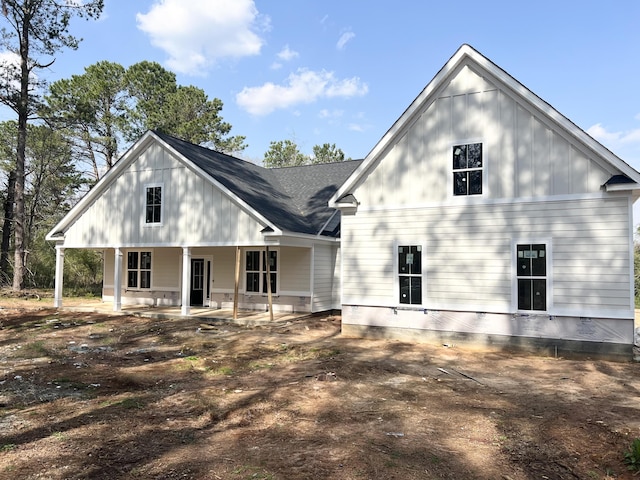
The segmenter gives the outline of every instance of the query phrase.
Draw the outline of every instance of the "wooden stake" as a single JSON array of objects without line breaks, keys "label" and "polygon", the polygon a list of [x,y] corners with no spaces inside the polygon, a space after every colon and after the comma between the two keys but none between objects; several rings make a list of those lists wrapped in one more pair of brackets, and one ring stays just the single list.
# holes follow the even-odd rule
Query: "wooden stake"
[{"label": "wooden stake", "polygon": [[267,284],[268,300],[268,306],[270,314],[270,321],[273,322],[274,318],[273,312],[272,293],[271,288],[270,263],[269,248],[270,247],[266,246],[266,252],[265,250],[266,260],[266,275],[267,279],[266,284]]},{"label": "wooden stake", "polygon": [[234,292],[233,315],[233,319],[236,320],[238,313],[238,296],[239,292],[240,270],[240,248],[238,245],[236,248],[236,253],[235,276]]}]

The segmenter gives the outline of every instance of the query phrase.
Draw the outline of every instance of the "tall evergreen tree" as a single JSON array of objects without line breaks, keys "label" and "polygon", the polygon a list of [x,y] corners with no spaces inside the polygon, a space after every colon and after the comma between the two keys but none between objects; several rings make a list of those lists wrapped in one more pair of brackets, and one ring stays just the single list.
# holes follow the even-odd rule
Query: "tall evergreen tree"
[{"label": "tall evergreen tree", "polygon": [[[1,0],[1,12],[6,24],[1,28],[2,38],[1,45],[19,59],[19,67],[5,63],[0,81],[0,101],[14,110],[18,117],[17,131],[14,234],[15,254],[13,276],[13,290],[22,290],[24,283],[25,271],[25,200],[24,196],[25,178],[25,160],[27,137],[27,124],[31,116],[37,109],[38,100],[36,88],[31,80],[35,71],[47,67],[54,61],[50,59],[55,53],[64,48],[76,49],[80,41],[69,33],[70,20],[76,16],[83,18],[99,18],[103,8],[103,0],[89,0],[82,2],[59,2],[55,0]],[[50,57],[46,64],[38,60],[43,57]]]}]

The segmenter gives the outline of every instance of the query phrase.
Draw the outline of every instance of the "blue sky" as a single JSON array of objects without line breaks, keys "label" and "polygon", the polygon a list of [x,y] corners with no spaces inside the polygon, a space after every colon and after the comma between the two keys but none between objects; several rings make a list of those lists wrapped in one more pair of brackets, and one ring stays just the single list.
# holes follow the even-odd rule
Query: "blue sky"
[{"label": "blue sky", "polygon": [[640,4],[637,0],[617,1],[466,1],[444,2],[401,0],[386,3],[361,0],[138,0],[134,1],[106,0],[103,17],[98,21],[75,21],[72,32],[84,39],[77,51],[64,51],[42,76],[51,81],[83,73],[85,67],[104,59],[127,66],[142,60],[156,61],[177,74],[179,84],[201,87],[209,97],[223,100],[222,117],[233,126],[232,134],[244,135],[249,146],[242,156],[259,163],[271,141],[293,139],[307,155],[315,144],[334,143],[351,158],[363,158],[463,42],[472,45],[634,167],[640,170]]}]

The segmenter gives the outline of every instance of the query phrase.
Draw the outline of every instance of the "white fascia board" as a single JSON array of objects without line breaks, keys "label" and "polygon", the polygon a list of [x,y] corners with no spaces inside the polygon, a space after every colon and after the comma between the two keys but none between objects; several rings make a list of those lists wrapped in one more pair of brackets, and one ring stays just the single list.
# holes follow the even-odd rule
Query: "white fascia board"
[{"label": "white fascia board", "polygon": [[603,185],[604,189],[608,192],[623,192],[627,191],[634,192],[640,192],[640,183],[627,183],[623,184]]}]

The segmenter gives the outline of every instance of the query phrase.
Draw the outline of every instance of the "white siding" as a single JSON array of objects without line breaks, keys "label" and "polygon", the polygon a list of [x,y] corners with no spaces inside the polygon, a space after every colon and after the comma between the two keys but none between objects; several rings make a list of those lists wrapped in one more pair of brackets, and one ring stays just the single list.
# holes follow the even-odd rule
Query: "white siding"
[{"label": "white siding", "polygon": [[[220,190],[199,176],[173,157],[158,144],[153,144],[137,158],[81,216],[65,233],[65,247],[103,247],[117,245],[221,245],[244,244],[262,241],[260,231],[264,227],[242,209]],[[144,200],[145,186],[150,183],[163,185],[163,220],[161,226],[148,226],[144,224]]]},{"label": "white siding", "polygon": [[550,313],[613,312],[628,312],[633,294],[630,290],[631,264],[629,238],[630,229],[626,198],[618,197],[605,200],[600,198],[562,201],[510,203],[389,210],[360,211],[354,216],[343,216],[342,234],[343,248],[348,247],[350,254],[343,257],[343,303],[351,305],[374,305],[393,306],[398,304],[398,294],[394,286],[395,273],[393,268],[394,244],[417,238],[426,239],[426,252],[423,256],[423,272],[427,274],[423,290],[423,303],[426,308],[502,312],[513,311],[511,242],[547,238],[552,249],[551,276],[553,290],[548,293],[552,307]]},{"label": "white siding", "polygon": [[330,310],[335,306],[334,295],[335,291],[334,287],[335,275],[338,269],[337,260],[339,251],[336,245],[325,245],[323,244],[314,246],[314,286],[313,309],[314,312]]},{"label": "white siding", "polygon": [[311,248],[287,247],[280,247],[279,253],[280,292],[286,295],[309,296],[311,289]]},{"label": "white siding", "polygon": [[532,197],[598,192],[601,186],[616,172],[603,168],[605,161],[583,151],[577,143],[573,143],[569,134],[564,135],[550,128],[541,115],[515,100],[511,93],[498,87],[465,66],[451,82],[400,131],[397,140],[382,153],[376,165],[356,191],[357,200],[366,206],[387,205],[413,205],[434,202],[441,202],[452,199],[452,145],[461,142],[479,141],[483,143],[485,187],[483,198],[496,199]]}]

